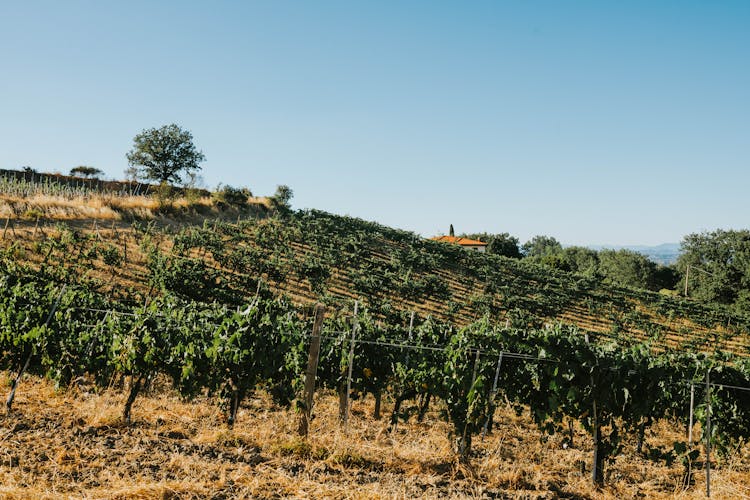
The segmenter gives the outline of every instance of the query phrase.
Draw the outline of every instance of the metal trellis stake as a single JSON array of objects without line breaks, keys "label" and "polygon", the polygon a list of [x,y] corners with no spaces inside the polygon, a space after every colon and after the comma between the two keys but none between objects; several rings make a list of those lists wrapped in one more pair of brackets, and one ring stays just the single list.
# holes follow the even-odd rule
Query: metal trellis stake
[{"label": "metal trellis stake", "polygon": [[688,439],[688,445],[692,448],[693,434],[694,405],[695,389],[694,383],[691,382],[690,387],[690,399],[689,416]]},{"label": "metal trellis stake", "polygon": [[[499,355],[492,390],[490,396],[489,407],[491,412],[494,413],[494,408],[492,405],[497,393],[497,388],[499,376],[503,358],[503,354],[502,351]],[[482,439],[483,441],[488,431],[489,423],[491,416],[491,413],[487,415],[483,428],[482,435]]]},{"label": "metal trellis stake", "polygon": [[711,395],[710,388],[710,376],[709,378],[710,368],[706,371],[706,427],[705,431],[706,437],[705,445],[706,461],[706,496],[710,498],[710,458],[711,446],[710,442],[711,430],[711,404],[710,399]]}]

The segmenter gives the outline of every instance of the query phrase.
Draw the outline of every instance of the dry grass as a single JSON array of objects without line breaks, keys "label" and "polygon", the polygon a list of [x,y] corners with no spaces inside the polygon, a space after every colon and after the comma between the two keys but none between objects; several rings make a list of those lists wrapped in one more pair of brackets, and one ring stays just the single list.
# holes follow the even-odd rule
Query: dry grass
[{"label": "dry grass", "polygon": [[[0,218],[21,219],[33,219],[40,218],[65,221],[87,219],[110,220],[150,220],[164,214],[188,216],[197,213],[209,215],[227,211],[218,209],[214,200],[210,197],[190,198],[180,197],[161,201],[156,196],[127,196],[96,194],[95,195],[76,197],[38,195],[23,197],[0,195]],[[263,211],[271,208],[270,199],[262,197],[248,198],[248,206]]]},{"label": "dry grass", "polygon": [[[667,467],[637,457],[630,446],[608,469],[607,486],[599,491],[590,486],[588,470],[590,441],[580,430],[575,437],[577,447],[565,449],[559,436],[541,442],[539,432],[527,416],[501,409],[496,430],[482,442],[478,437],[470,466],[456,463],[447,435],[448,429],[435,410],[423,423],[402,423],[394,433],[388,432],[386,420],[371,419],[372,400],[355,401],[347,430],[337,423],[337,400],[332,394],[319,397],[309,439],[296,437],[297,415],[292,410],[275,407],[264,394],[246,401],[235,429],[228,430],[216,405],[208,401],[184,402],[166,390],[139,399],[134,407],[134,424],[125,427],[119,419],[124,396],[115,390],[97,394],[83,386],[57,393],[48,381],[27,377],[20,388],[13,414],[0,417],[0,498],[286,498],[607,498],[704,498],[703,474],[695,475],[695,485],[685,493],[680,488],[682,466]],[[732,457],[711,476],[714,498],[750,498],[749,462],[746,449]],[[682,435],[665,422],[658,425],[650,441],[666,443]]]},{"label": "dry grass", "polygon": [[0,200],[0,218],[24,218],[33,219],[40,217],[62,220],[80,219],[85,218],[111,220],[118,220],[122,217],[117,211],[113,209],[108,199],[102,196],[83,197],[70,199],[62,196],[35,195],[30,197],[17,197],[3,196]]}]

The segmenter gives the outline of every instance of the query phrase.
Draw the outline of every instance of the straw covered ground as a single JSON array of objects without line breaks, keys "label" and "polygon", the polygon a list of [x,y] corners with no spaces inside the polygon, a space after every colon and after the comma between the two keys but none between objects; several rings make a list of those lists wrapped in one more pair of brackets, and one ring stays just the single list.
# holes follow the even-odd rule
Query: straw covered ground
[{"label": "straw covered ground", "polygon": [[[213,400],[183,401],[165,387],[156,387],[135,402],[133,424],[125,427],[120,418],[124,395],[115,389],[96,394],[85,382],[60,392],[44,379],[28,376],[21,383],[12,414],[0,416],[0,498],[223,498],[519,498],[538,499],[569,498],[704,498],[704,474],[695,475],[695,484],[687,491],[682,490],[683,465],[662,466],[637,456],[631,442],[608,469],[606,487],[595,490],[589,481],[590,441],[579,428],[572,447],[565,446],[561,435],[545,440],[527,415],[518,416],[508,408],[499,409],[496,429],[483,441],[476,439],[474,455],[468,465],[457,463],[452,452],[447,425],[442,421],[437,403],[421,424],[412,419],[389,433],[386,419],[372,419],[373,401],[369,398],[353,401],[351,422],[344,430],[337,421],[337,399],[334,394],[319,393],[310,436],[306,441],[296,436],[298,416],[290,409],[276,407],[263,393],[246,401],[234,429],[228,429],[217,404]],[[711,477],[713,498],[750,498],[750,460],[746,448],[719,462],[719,468]],[[662,421],[648,438],[654,445],[680,439],[684,431]],[[2,387],[7,393],[9,374],[5,373]]]}]

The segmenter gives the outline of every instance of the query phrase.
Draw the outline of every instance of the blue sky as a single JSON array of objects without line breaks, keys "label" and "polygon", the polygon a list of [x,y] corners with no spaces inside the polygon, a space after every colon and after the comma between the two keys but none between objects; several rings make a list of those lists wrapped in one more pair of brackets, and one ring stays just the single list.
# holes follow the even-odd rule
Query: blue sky
[{"label": "blue sky", "polygon": [[686,234],[703,230],[747,227],[750,195],[750,2],[638,1],[454,1],[219,1],[0,2],[0,169],[28,165],[38,170],[66,172],[80,164],[96,166],[112,178],[122,178],[133,136],[142,130],[174,122],[191,131],[207,159],[202,174],[208,188],[220,183],[250,187],[255,194],[271,194],[279,183],[293,187],[295,208],[315,208],[364,218],[427,235],[445,233],[452,222],[458,232],[509,232],[524,241],[537,234],[553,235],[565,244],[654,244],[679,241]]}]

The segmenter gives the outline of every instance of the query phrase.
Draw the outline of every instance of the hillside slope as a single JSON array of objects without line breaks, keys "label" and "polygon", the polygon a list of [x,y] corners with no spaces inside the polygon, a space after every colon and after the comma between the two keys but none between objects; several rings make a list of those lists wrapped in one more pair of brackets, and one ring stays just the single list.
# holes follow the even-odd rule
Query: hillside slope
[{"label": "hillside slope", "polygon": [[555,322],[575,325],[592,336],[630,340],[651,340],[657,349],[678,347],[708,351],[725,350],[742,356],[750,353],[750,319],[689,300],[645,291],[608,285],[586,278],[507,258],[473,252],[365,221],[316,211],[305,211],[267,218],[226,221],[204,218],[201,226],[166,217],[133,225],[109,220],[104,226],[95,220],[25,222],[7,220],[1,240],[12,258],[68,268],[78,276],[99,279],[103,288],[118,297],[130,289],[145,295],[160,286],[192,299],[210,301],[219,296],[238,305],[253,296],[259,278],[302,305],[323,301],[334,309],[348,307],[356,299],[377,316],[406,322],[411,312],[462,326],[486,314],[499,323],[541,326]]}]

